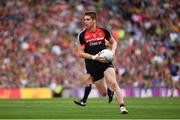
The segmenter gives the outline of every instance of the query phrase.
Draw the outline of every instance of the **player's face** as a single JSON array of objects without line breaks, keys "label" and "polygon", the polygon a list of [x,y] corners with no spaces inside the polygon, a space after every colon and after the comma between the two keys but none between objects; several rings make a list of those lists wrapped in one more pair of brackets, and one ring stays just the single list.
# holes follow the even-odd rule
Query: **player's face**
[{"label": "player's face", "polygon": [[84,16],[84,25],[86,28],[90,28],[94,25],[95,21],[96,20],[94,20],[89,16]]}]

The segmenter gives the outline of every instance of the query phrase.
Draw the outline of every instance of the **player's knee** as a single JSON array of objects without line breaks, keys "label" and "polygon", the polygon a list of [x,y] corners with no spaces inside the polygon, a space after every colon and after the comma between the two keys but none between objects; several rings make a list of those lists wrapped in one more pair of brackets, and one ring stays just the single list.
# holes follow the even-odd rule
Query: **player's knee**
[{"label": "player's knee", "polygon": [[110,86],[113,88],[116,88],[117,87],[117,83],[115,81],[111,81],[113,82],[110,82]]}]

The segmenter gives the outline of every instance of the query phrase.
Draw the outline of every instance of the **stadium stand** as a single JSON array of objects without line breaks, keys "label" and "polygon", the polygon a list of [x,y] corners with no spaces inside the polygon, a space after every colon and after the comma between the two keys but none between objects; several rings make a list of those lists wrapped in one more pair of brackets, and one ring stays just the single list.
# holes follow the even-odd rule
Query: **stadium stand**
[{"label": "stadium stand", "polygon": [[119,85],[122,87],[155,88],[162,87],[171,87],[171,77],[167,66],[170,60],[174,59],[180,64],[180,56],[179,52],[180,48],[180,5],[178,0],[112,0],[93,0],[89,1],[81,0],[0,0],[0,82],[0,88],[12,88],[51,87],[53,90],[53,84],[61,85],[64,88],[74,88],[79,87],[79,77],[84,74],[84,69],[83,60],[79,59],[76,50],[75,44],[77,33],[82,29],[81,20],[82,13],[87,10],[94,10],[100,15],[99,20],[101,25],[109,29],[118,41],[117,56],[114,61],[117,71]]}]

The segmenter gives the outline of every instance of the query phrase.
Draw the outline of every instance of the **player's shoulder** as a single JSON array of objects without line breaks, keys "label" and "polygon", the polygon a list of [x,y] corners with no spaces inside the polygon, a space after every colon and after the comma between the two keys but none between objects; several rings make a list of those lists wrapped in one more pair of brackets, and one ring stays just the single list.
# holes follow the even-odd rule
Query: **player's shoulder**
[{"label": "player's shoulder", "polygon": [[84,34],[87,30],[88,29],[84,29],[80,31],[78,35],[78,36]]},{"label": "player's shoulder", "polygon": [[83,40],[85,35],[85,33],[87,29],[83,29],[83,30],[79,32],[78,36],[78,40]]},{"label": "player's shoulder", "polygon": [[109,31],[107,28],[99,26],[98,28],[102,30],[106,33],[106,32],[110,32]]}]

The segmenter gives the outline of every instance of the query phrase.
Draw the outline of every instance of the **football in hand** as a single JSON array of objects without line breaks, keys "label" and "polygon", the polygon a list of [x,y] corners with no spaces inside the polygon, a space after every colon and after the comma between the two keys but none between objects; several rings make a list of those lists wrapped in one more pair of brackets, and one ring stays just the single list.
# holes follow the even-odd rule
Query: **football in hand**
[{"label": "football in hand", "polygon": [[111,51],[107,49],[102,50],[99,54],[100,56],[105,58],[105,59],[104,63],[108,63],[112,61],[113,59],[113,55]]}]

